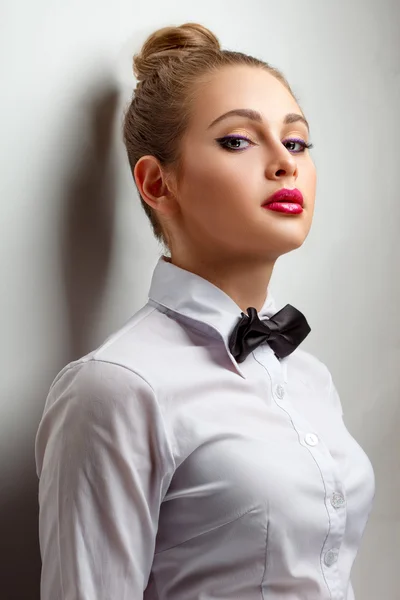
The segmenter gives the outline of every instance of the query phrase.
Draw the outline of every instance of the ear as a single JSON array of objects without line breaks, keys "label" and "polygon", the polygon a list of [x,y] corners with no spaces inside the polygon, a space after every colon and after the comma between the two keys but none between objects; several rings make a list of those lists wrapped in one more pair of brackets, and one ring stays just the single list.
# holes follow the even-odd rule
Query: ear
[{"label": "ear", "polygon": [[175,212],[178,206],[176,201],[176,197],[173,191],[169,185],[169,181],[160,164],[157,158],[151,155],[147,155],[141,157],[136,164],[133,173],[138,189],[143,200],[162,215],[169,216]]}]

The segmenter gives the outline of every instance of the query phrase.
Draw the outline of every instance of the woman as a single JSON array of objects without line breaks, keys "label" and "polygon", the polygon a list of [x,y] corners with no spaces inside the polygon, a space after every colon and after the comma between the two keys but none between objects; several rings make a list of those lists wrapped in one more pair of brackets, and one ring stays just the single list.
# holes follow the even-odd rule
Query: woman
[{"label": "woman", "polygon": [[221,50],[217,38],[203,26],[191,24],[162,29],[151,35],[134,61],[138,86],[125,117],[124,139],[137,188],[156,235],[170,251],[161,256],[153,274],[148,303],[97,349],[65,367],[52,384],[36,440],[37,471],[40,478],[40,539],[42,558],[42,600],[93,600],[304,599],[354,599],[350,573],[372,505],[375,479],[370,461],[343,424],[341,403],[327,367],[298,347],[310,330],[304,316],[290,305],[278,312],[267,289],[276,259],[303,244],[311,226],[316,183],[307,122],[284,76],[264,62],[240,53]]}]

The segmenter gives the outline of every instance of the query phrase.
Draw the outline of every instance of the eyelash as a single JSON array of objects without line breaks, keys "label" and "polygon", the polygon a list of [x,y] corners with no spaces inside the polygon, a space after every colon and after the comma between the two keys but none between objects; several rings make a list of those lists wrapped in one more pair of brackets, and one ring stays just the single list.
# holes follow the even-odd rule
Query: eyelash
[{"label": "eyelash", "polygon": [[[231,152],[240,152],[246,149],[239,149],[231,148],[226,145],[227,142],[233,140],[243,140],[248,142],[254,145],[254,143],[249,138],[242,136],[236,136],[233,135],[229,136],[225,136],[216,140],[222,147]],[[298,151],[294,151],[293,154],[297,154],[304,153],[305,149],[309,149],[313,148],[313,144],[307,143],[303,140],[299,138],[289,138],[282,143],[287,143],[291,142],[298,143],[302,146],[302,150]]]}]

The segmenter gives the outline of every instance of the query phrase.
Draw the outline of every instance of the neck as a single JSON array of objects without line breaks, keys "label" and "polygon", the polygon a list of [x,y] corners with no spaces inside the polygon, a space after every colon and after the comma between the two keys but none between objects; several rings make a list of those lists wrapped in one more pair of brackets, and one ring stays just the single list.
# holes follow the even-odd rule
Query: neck
[{"label": "neck", "polygon": [[248,307],[254,307],[259,313],[267,297],[267,290],[272,274],[275,261],[255,261],[235,259],[230,261],[222,260],[194,260],[189,256],[182,257],[171,253],[170,262],[176,266],[191,272],[209,281],[229,295],[246,315]]}]

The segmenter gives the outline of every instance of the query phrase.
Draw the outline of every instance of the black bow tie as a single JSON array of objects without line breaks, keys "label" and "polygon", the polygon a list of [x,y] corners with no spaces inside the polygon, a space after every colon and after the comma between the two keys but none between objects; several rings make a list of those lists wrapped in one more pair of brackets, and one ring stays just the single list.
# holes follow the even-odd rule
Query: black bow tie
[{"label": "black bow tie", "polygon": [[229,349],[238,363],[243,362],[249,354],[261,344],[267,342],[270,346],[278,358],[284,358],[293,352],[297,347],[307,336],[311,330],[305,317],[299,310],[288,304],[268,320],[260,320],[256,309],[252,307],[247,308],[248,315],[242,312],[242,316],[234,328],[229,337]]}]

